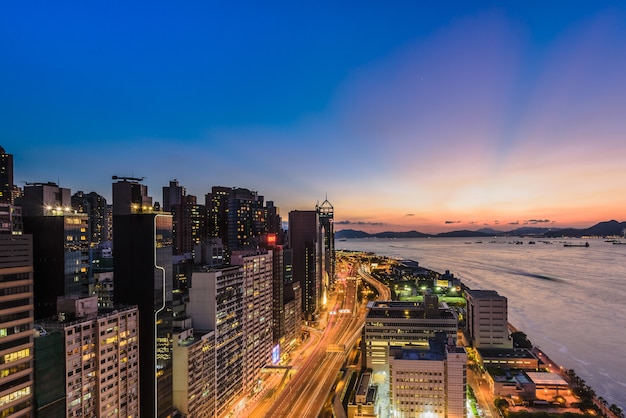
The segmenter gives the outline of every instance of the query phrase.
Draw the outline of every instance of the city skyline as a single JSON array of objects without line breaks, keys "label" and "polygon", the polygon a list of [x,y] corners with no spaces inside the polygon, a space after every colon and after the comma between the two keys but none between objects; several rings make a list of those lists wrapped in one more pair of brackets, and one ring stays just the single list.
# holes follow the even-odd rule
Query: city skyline
[{"label": "city skyline", "polygon": [[620,169],[626,145],[620,136],[625,130],[626,87],[621,79],[626,70],[626,5],[616,2],[570,2],[566,8],[544,3],[502,4],[495,2],[429,4],[409,2],[332,4],[240,3],[225,5],[177,5],[146,3],[91,5],[70,1],[60,4],[36,3],[3,5],[0,46],[7,63],[0,71],[4,81],[0,96],[0,143],[15,159],[15,183],[53,181],[70,190],[101,193],[111,203],[112,175],[144,177],[154,201],[161,201],[160,189],[174,179],[199,199],[214,186],[249,188],[276,202],[284,217],[291,210],[311,209],[327,196],[335,209],[336,230],[352,227],[370,232],[416,230],[435,233],[458,229],[505,228],[528,224],[550,227],[585,227],[622,216],[625,172]]}]

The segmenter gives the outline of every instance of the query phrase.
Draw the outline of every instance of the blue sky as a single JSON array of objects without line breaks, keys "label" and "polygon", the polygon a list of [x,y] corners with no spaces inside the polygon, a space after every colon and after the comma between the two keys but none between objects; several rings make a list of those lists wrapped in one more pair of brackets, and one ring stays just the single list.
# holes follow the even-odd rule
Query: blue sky
[{"label": "blue sky", "polygon": [[151,196],[160,202],[161,188],[174,178],[200,199],[214,185],[248,187],[275,201],[285,216],[289,210],[310,208],[327,196],[335,208],[336,220],[363,229],[436,231],[521,224],[539,220],[554,226],[588,226],[596,222],[622,216],[624,206],[626,107],[626,7],[623,2],[342,2],[164,2],[6,2],[0,6],[0,145],[15,156],[16,182],[58,181],[62,187],[110,196],[112,175],[145,177]]}]

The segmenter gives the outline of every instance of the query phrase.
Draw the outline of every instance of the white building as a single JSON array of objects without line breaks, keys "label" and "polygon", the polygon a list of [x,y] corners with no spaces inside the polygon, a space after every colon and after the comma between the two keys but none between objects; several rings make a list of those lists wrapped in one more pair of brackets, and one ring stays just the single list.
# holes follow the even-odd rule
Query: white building
[{"label": "white building", "polygon": [[467,355],[463,347],[457,347],[451,339],[447,345],[445,335],[440,334],[442,338],[432,338],[430,348],[420,348],[408,347],[392,349],[389,360],[390,378],[390,399],[393,417],[415,417],[426,416],[444,418],[463,418],[467,417],[466,402],[466,379]]}]

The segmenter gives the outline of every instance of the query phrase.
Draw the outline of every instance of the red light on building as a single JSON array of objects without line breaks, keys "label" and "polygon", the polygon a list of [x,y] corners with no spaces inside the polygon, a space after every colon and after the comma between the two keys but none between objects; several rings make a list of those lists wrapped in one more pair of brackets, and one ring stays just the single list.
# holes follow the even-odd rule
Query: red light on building
[{"label": "red light on building", "polygon": [[267,238],[267,243],[270,245],[275,245],[276,243],[276,235],[268,235]]}]

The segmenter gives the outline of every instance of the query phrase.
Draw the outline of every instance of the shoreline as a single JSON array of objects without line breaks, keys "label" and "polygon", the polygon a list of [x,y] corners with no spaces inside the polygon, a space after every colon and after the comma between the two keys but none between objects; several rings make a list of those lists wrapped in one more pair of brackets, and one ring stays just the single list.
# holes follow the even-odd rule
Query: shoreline
[{"label": "shoreline", "polygon": [[[541,363],[548,367],[549,370],[555,373],[564,379],[572,390],[573,388],[572,376],[567,373],[570,370],[574,373],[573,377],[578,378],[574,370],[565,368],[554,361],[542,350],[531,342],[532,346],[530,350],[532,354],[536,356]],[[610,418],[624,418],[623,412],[621,415],[614,413],[604,399],[600,396],[590,387],[583,383],[581,387],[591,390],[594,395],[591,399],[594,405],[600,413]],[[398,261],[398,259],[390,256],[379,255],[373,252],[353,250],[343,250],[341,251],[368,253],[369,255],[385,259],[393,263]],[[519,332],[526,333],[507,321],[507,327],[510,333]],[[441,276],[442,273],[423,266],[423,269],[434,275]],[[462,290],[472,289],[459,279]],[[619,407],[618,405],[610,405]]]}]

